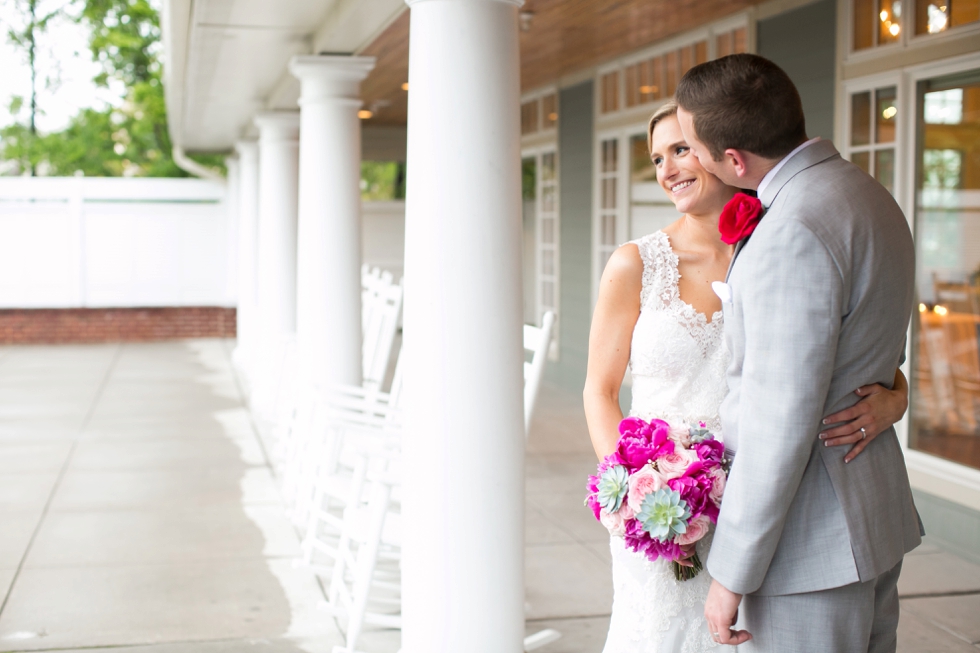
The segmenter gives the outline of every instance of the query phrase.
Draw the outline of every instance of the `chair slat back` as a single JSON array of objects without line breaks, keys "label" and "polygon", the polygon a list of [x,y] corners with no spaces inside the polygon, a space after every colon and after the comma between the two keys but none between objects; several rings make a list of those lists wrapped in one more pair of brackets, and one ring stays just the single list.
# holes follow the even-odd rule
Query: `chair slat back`
[{"label": "chair slat back", "polygon": [[551,340],[555,319],[555,314],[549,310],[543,315],[541,328],[530,325],[524,325],[523,338],[525,351],[531,353],[531,361],[524,364],[524,397],[525,431],[526,437],[529,431]]}]

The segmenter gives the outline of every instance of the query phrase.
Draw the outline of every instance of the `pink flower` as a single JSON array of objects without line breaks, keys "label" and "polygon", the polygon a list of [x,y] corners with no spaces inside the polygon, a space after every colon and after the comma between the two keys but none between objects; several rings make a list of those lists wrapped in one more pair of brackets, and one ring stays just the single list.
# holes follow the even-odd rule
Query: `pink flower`
[{"label": "pink flower", "polygon": [[720,506],[727,481],[727,477],[723,469],[716,467],[709,474],[713,482],[713,486],[709,493],[709,498],[714,502],[716,506]]},{"label": "pink flower", "polygon": [[686,448],[690,447],[691,442],[690,433],[690,429],[687,424],[681,424],[677,425],[671,425],[669,433],[670,439]]},{"label": "pink flower", "polygon": [[692,450],[696,451],[702,461],[707,462],[721,463],[724,457],[724,445],[712,436],[709,436],[702,441],[692,446]]},{"label": "pink flower", "polygon": [[666,479],[676,478],[683,475],[691,464],[693,462],[697,460],[697,454],[691,450],[681,449],[659,458],[657,462],[657,467],[662,476]]},{"label": "pink flower", "polygon": [[651,466],[647,465],[640,470],[633,473],[629,479],[629,488],[626,503],[631,510],[636,514],[640,511],[644,498],[649,494],[655,492],[665,486],[665,479],[655,470]]},{"label": "pink flower", "polygon": [[626,546],[636,552],[643,554],[648,560],[655,561],[659,558],[663,558],[667,560],[678,560],[683,557],[683,553],[679,545],[674,542],[663,542],[653,538],[643,528],[639,521],[634,519],[626,522],[624,538]]},{"label": "pink flower", "polygon": [[686,532],[677,536],[674,541],[677,545],[684,546],[696,542],[702,539],[707,533],[711,523],[707,517],[701,516],[689,521]]},{"label": "pink flower", "polygon": [[625,502],[617,513],[609,513],[604,510],[601,511],[600,522],[609,530],[611,534],[622,537],[625,533],[626,523],[634,517],[634,513]]},{"label": "pink flower", "polygon": [[633,472],[661,456],[674,451],[674,442],[669,439],[669,425],[661,420],[654,420],[649,423],[635,417],[628,417],[621,421],[619,428],[621,435],[618,445],[617,452],[619,459]]}]

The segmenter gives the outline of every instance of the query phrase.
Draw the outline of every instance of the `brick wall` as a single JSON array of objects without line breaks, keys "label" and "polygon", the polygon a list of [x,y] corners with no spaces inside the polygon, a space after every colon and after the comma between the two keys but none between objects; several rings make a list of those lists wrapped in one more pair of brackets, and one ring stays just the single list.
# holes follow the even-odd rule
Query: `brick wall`
[{"label": "brick wall", "polygon": [[206,306],[202,307],[120,308],[86,309],[0,309],[0,344],[73,343],[144,341],[208,337],[234,337],[236,333],[236,310],[232,308]]}]

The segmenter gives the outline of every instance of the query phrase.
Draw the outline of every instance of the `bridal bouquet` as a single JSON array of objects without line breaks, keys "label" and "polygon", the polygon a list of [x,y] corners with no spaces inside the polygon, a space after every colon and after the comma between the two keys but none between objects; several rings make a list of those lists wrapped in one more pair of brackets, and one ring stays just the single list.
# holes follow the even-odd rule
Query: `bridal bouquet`
[{"label": "bridal bouquet", "polygon": [[701,423],[693,427],[687,424],[671,425],[661,420],[646,421],[629,416],[618,425],[621,436],[617,449],[599,464],[597,474],[589,477],[587,504],[601,523],[612,533],[623,537],[628,548],[644,554],[651,561],[661,558],[671,561],[675,576],[679,581],[693,578],[704,568],[693,545],[707,534],[711,524],[716,523],[727,477],[727,464],[722,443]]}]

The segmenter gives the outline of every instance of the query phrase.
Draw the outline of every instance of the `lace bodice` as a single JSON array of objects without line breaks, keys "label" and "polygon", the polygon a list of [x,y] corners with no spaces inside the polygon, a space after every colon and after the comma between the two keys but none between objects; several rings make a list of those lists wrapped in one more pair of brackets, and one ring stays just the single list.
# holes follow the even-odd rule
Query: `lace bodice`
[{"label": "lace bodice", "polygon": [[679,297],[678,258],[671,248],[668,237],[662,230],[631,242],[637,245],[643,264],[640,314],[634,329],[631,346],[632,402],[631,414],[646,420],[654,418],[691,423],[703,421],[715,432],[719,431],[718,409],[727,392],[725,374],[729,359],[723,340],[722,312],[713,313],[710,321]]},{"label": "lace bodice", "polygon": [[[725,373],[729,358],[722,337],[722,313],[714,313],[709,320],[680,298],[678,260],[665,233],[659,231],[631,242],[637,245],[643,264],[640,314],[634,329],[631,346],[632,402],[631,414],[646,420],[656,418],[693,424],[702,421],[720,436],[719,407],[727,391]],[[681,582],[675,580],[670,564],[662,559],[653,562],[627,548],[621,538],[613,536],[610,543],[613,565],[614,601],[605,653],[718,653],[735,649],[719,646],[712,640],[703,615],[704,603],[712,580],[706,570],[692,580]],[[697,546],[702,561],[706,561],[710,542],[711,534]]]}]

